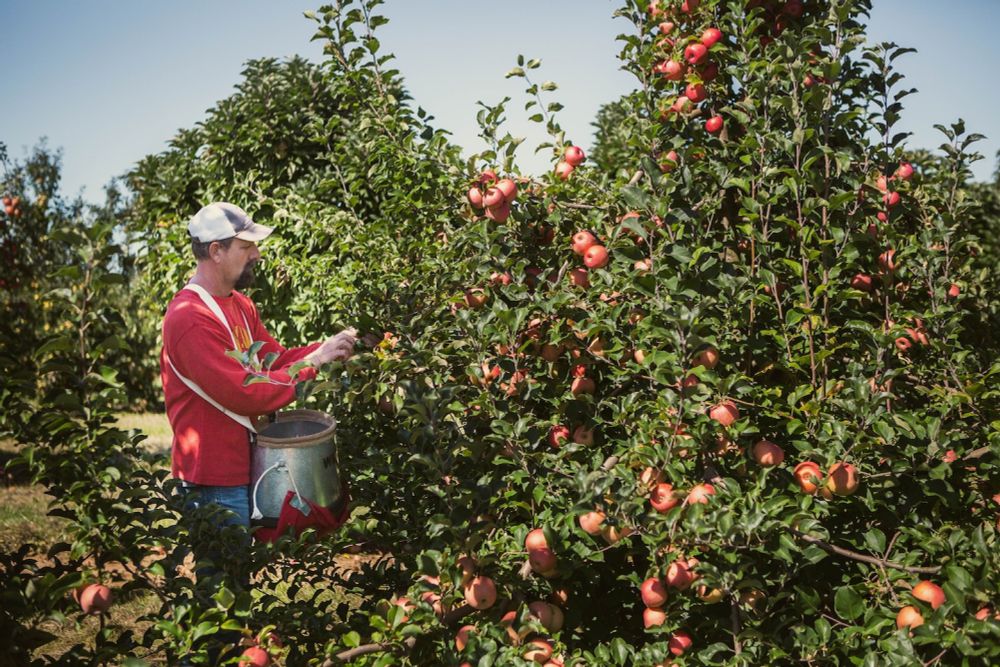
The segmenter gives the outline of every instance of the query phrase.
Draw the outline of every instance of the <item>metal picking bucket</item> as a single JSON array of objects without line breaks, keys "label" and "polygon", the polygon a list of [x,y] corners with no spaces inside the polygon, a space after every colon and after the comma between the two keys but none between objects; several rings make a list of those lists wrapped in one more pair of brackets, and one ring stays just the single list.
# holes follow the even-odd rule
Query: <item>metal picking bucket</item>
[{"label": "metal picking bucket", "polygon": [[335,435],[336,422],[333,417],[322,412],[310,410],[293,410],[278,413],[275,421],[259,429],[252,456],[251,473],[252,524],[271,528],[276,527],[287,493],[292,490],[296,496],[291,503],[308,515],[309,508],[305,500],[338,513],[347,500],[339,473]]}]

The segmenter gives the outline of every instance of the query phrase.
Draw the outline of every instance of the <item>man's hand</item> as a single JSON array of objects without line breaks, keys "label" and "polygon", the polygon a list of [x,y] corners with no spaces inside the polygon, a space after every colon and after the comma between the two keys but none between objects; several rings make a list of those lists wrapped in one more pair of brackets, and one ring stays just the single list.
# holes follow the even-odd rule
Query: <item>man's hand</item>
[{"label": "man's hand", "polygon": [[303,359],[314,365],[321,365],[333,361],[345,360],[352,356],[356,340],[357,332],[353,327],[344,330],[328,338],[315,350]]}]

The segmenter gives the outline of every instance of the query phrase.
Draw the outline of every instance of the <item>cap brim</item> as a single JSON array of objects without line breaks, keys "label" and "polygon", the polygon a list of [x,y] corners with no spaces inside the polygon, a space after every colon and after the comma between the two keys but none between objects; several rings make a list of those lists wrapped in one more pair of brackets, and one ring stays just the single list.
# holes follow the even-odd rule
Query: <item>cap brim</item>
[{"label": "cap brim", "polygon": [[266,238],[273,232],[273,228],[263,225],[255,223],[252,223],[248,228],[241,231],[235,235],[235,238],[252,242],[258,242]]}]

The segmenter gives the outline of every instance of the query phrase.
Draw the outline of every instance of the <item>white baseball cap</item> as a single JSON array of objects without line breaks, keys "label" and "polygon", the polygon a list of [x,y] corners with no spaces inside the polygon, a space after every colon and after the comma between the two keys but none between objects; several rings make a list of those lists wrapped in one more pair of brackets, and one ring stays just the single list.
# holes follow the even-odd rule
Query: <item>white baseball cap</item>
[{"label": "white baseball cap", "polygon": [[233,237],[252,242],[257,242],[262,240],[272,233],[273,228],[255,223],[244,210],[237,206],[226,202],[215,202],[200,209],[191,219],[188,224],[189,234],[198,241],[204,243],[228,239]]}]

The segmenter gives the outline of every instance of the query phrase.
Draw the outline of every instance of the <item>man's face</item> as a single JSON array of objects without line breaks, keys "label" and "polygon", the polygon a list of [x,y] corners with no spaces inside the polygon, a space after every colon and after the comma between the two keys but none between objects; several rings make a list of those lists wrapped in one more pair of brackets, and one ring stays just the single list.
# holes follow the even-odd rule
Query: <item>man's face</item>
[{"label": "man's face", "polygon": [[233,285],[235,289],[241,290],[250,286],[254,278],[254,267],[260,260],[260,253],[256,244],[252,242],[235,238],[228,249],[222,249],[221,260],[225,276]]}]

